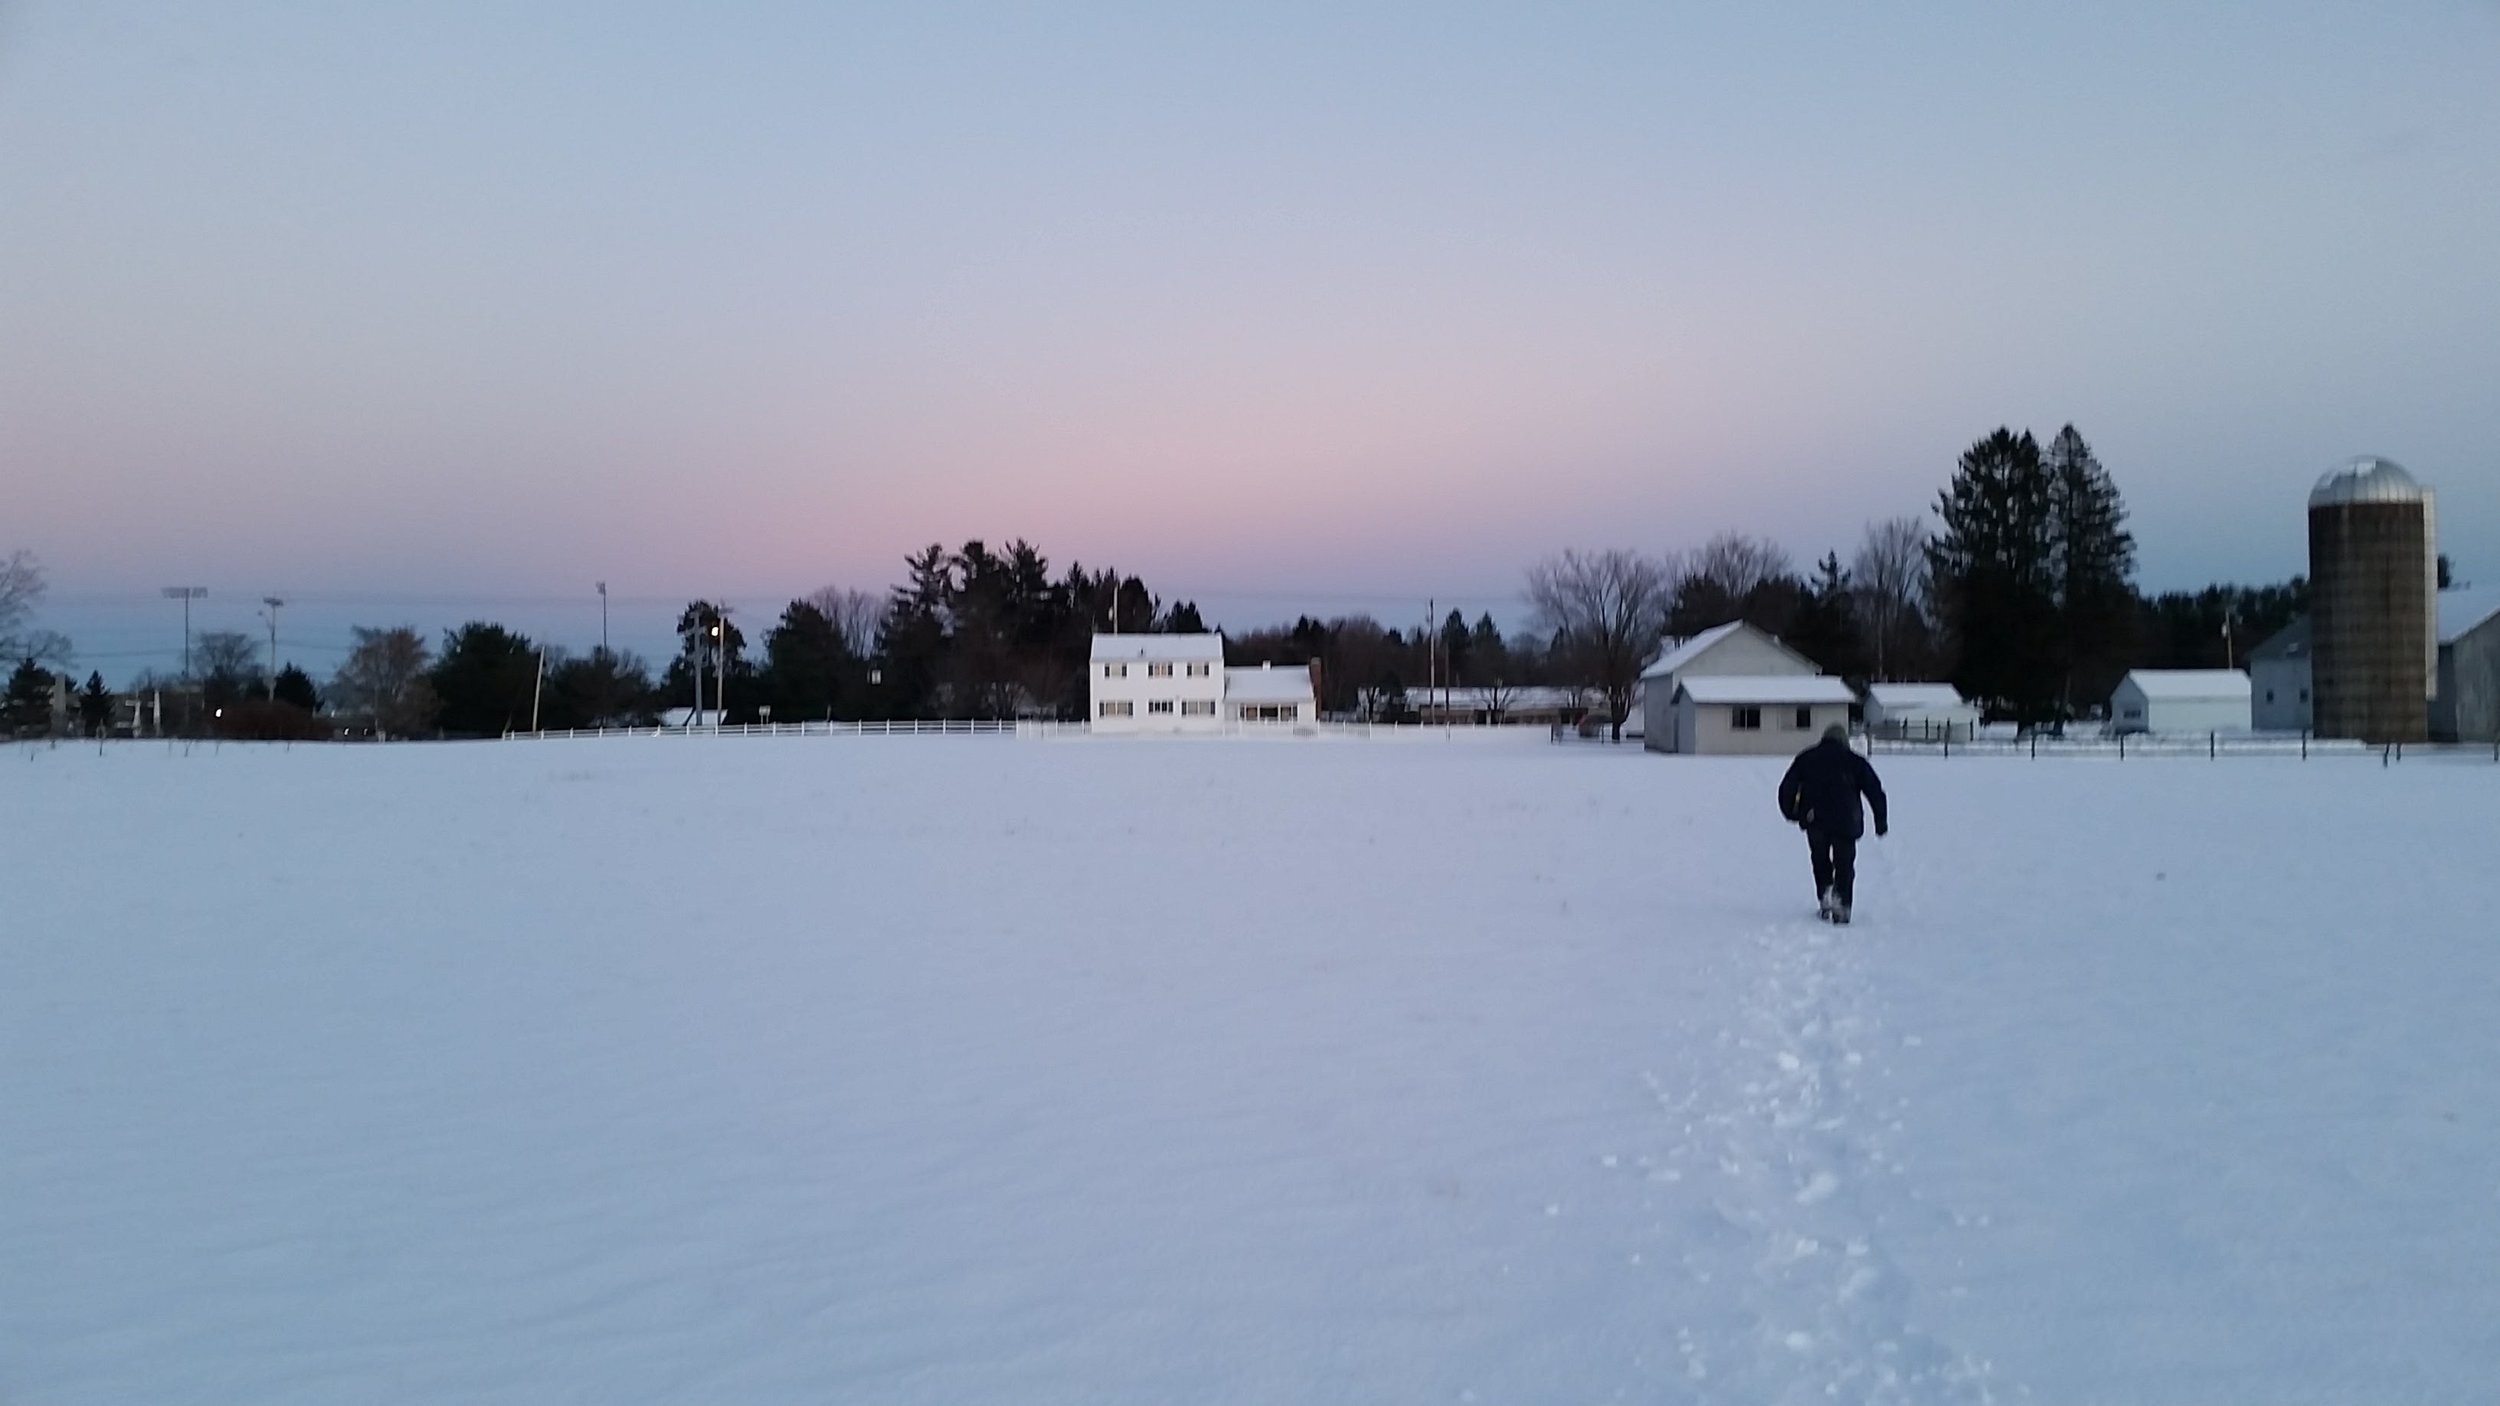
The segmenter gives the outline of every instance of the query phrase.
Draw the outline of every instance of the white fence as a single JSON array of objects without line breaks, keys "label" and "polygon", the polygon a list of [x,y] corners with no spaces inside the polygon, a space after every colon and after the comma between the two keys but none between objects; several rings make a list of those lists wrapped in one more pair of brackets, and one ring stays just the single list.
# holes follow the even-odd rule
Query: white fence
[{"label": "white fence", "polygon": [[[741,737],[971,736],[1037,739],[1092,738],[1090,726],[1082,722],[990,720],[904,720],[886,721],[734,724],[674,728],[652,727],[556,730],[506,733],[506,740],[556,740],[627,736],[676,738]],[[1122,732],[1116,740],[1164,741],[1208,737],[1231,737],[1475,742],[1488,741],[1546,741],[1550,730],[1544,725],[1467,725],[1338,722],[1232,723],[1186,733]]]}]

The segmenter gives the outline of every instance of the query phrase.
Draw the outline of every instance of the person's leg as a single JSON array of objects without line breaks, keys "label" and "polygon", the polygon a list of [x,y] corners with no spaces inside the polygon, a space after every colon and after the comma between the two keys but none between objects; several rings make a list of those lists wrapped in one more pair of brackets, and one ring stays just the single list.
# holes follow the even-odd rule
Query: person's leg
[{"label": "person's leg", "polygon": [[1818,903],[1828,904],[1833,891],[1835,880],[1832,845],[1830,838],[1818,832],[1808,831],[1810,857]]},{"label": "person's leg", "polygon": [[1856,843],[1855,838],[1842,836],[1833,838],[1831,864],[1833,872],[1833,886],[1836,890],[1840,907],[1845,911],[1854,905],[1854,866]]}]

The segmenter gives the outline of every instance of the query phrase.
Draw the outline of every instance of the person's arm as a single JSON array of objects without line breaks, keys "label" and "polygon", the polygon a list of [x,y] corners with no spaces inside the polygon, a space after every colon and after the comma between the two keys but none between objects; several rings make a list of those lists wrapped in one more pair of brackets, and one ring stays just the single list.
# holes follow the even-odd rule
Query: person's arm
[{"label": "person's arm", "polygon": [[1802,823],[1799,808],[1801,801],[1801,771],[1804,763],[1802,758],[1792,763],[1779,785],[1777,799],[1783,818],[1792,823]]},{"label": "person's arm", "polygon": [[1852,755],[1859,775],[1860,788],[1870,807],[1876,835],[1883,836],[1888,832],[1888,812],[1887,799],[1880,780],[1871,764],[1862,757]]}]

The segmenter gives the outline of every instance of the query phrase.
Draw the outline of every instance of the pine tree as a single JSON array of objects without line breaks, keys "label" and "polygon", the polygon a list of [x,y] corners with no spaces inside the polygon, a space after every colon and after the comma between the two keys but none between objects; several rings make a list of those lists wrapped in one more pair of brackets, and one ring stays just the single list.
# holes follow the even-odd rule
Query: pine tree
[{"label": "pine tree", "polygon": [[2065,426],[2048,449],[2044,466],[2055,508],[2055,585],[2061,651],[2059,689],[2066,717],[2079,716],[2081,700],[2105,697],[2123,675],[2132,649],[2137,607],[2130,580],[2133,570],[2133,540],[2124,527],[2126,512],[2113,481],[2072,424]]},{"label": "pine tree", "polygon": [[2060,692],[2061,658],[2056,564],[2057,498],[2035,438],[2000,427],[1962,454],[1955,477],[1936,504],[1942,530],[1927,548],[1935,590],[1958,657],[1952,680],[1965,694],[2026,725],[2044,721],[2054,714]]},{"label": "pine tree", "polygon": [[19,736],[40,736],[50,731],[53,676],[30,657],[25,657],[10,676],[4,693],[0,693],[0,712],[5,714],[8,733]]},{"label": "pine tree", "polygon": [[1817,564],[1815,576],[1807,584],[1804,598],[1795,611],[1793,625],[1784,642],[1816,663],[1827,674],[1861,680],[1870,674],[1863,633],[1857,617],[1855,589],[1849,572],[1840,566],[1836,553],[1829,553]]},{"label": "pine tree", "polygon": [[86,735],[93,737],[104,736],[110,730],[115,700],[114,696],[104,683],[99,672],[92,672],[80,695],[78,706],[81,725]]}]

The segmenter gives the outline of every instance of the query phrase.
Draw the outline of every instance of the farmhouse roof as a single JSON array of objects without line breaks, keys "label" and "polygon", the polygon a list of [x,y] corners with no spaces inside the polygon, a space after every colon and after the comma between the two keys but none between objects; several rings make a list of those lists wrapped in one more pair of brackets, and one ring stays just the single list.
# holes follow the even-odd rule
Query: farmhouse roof
[{"label": "farmhouse roof", "polygon": [[1158,634],[1121,634],[1097,633],[1092,637],[1091,658],[1094,662],[1145,661],[1154,662],[1220,660],[1223,652],[1222,636],[1218,633]]},{"label": "farmhouse roof", "polygon": [[1313,686],[1309,666],[1305,665],[1231,667],[1226,670],[1224,691],[1227,702],[1254,704],[1305,702],[1313,698]]},{"label": "farmhouse roof", "polygon": [[1686,678],[1679,682],[1677,694],[1700,704],[1774,705],[1791,704],[1850,703],[1856,697],[1843,679],[1825,675],[1731,675]]},{"label": "farmhouse roof", "polygon": [[2500,589],[2483,589],[2440,592],[2436,599],[2438,643],[2451,644],[2500,614]]},{"label": "farmhouse roof", "polygon": [[2179,701],[2247,698],[2250,694],[2250,676],[2238,670],[2140,670],[2128,674],[2124,682],[2133,683],[2148,700]]}]

